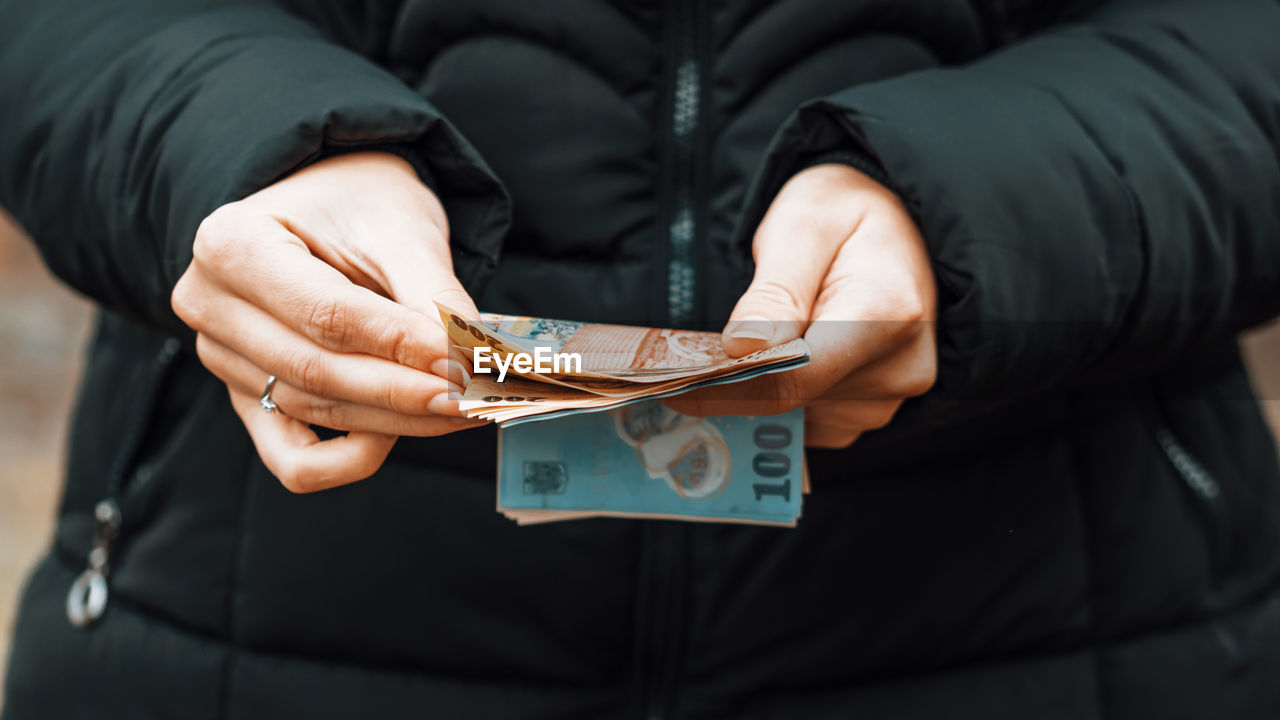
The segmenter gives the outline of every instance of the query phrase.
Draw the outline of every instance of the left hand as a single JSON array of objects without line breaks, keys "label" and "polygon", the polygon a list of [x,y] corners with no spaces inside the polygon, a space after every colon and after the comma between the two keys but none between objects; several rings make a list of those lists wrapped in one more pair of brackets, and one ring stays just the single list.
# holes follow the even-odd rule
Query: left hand
[{"label": "left hand", "polygon": [[[474,315],[474,304],[453,272],[447,216],[441,203],[408,162],[392,153],[352,152],[320,160],[241,200],[221,206],[205,219],[194,237],[192,261],[176,285],[171,300],[176,314],[197,333],[196,350],[203,365],[227,386],[232,407],[239,416],[265,465],[292,492],[310,492],[361,480],[381,468],[398,436],[439,436],[483,424],[460,416],[453,384],[466,374],[450,357],[448,339],[432,300],[438,299]],[[269,373],[280,376],[271,396],[280,412],[265,413],[259,399]],[[322,441],[311,425],[347,432]]]},{"label": "left hand", "polygon": [[847,166],[831,164],[808,168],[790,179],[774,200],[754,236],[755,277],[735,308],[722,336],[727,353],[737,357],[802,336],[811,346],[812,362],[804,367],[740,383],[694,391],[666,401],[671,408],[690,415],[771,415],[806,406],[806,446],[846,448],[864,432],[886,426],[906,398],[925,393],[935,382],[937,363],[935,338],[936,288],[928,254],[918,228],[896,195],[865,174]]}]

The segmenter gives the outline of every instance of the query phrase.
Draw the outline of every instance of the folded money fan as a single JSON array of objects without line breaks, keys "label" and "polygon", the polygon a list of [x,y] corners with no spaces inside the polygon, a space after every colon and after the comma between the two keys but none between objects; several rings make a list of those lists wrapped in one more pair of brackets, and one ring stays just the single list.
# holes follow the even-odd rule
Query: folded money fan
[{"label": "folded money fan", "polygon": [[478,322],[440,303],[436,303],[452,343],[468,357],[474,371],[459,405],[467,416],[491,420],[506,425],[603,410],[712,385],[739,382],[765,374],[784,371],[806,364],[811,354],[803,338],[734,359],[723,350],[719,333],[627,326],[484,313]]}]

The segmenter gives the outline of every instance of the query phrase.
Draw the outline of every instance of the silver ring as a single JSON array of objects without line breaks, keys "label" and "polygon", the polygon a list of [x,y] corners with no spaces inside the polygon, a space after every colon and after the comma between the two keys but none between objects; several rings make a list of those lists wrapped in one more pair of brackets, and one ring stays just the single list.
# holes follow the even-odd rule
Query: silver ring
[{"label": "silver ring", "polygon": [[275,375],[270,375],[266,385],[261,395],[259,403],[263,410],[268,414],[272,414],[278,410],[278,407],[270,396],[277,379]]}]

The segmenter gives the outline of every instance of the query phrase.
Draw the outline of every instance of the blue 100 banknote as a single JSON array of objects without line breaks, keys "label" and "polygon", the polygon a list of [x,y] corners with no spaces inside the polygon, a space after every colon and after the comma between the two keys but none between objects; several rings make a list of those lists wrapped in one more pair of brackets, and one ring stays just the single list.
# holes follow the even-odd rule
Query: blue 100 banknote
[{"label": "blue 100 banknote", "polygon": [[768,417],[689,417],[650,400],[613,409],[506,427],[500,430],[498,509],[522,524],[601,516],[641,517],[793,526],[800,515],[805,487],[803,409]]}]

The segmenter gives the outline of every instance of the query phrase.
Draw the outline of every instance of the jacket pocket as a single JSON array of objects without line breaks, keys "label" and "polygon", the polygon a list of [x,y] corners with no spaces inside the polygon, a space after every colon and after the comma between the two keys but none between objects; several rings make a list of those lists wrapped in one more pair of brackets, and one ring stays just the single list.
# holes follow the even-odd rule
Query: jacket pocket
[{"label": "jacket pocket", "polygon": [[[178,339],[136,327],[129,327],[121,334],[134,335],[125,342],[123,338],[112,338],[118,347],[130,347],[130,357],[147,358],[147,363],[134,376],[114,389],[118,401],[126,405],[118,415],[120,425],[113,434],[118,440],[107,469],[105,487],[100,498],[93,507],[93,540],[87,556],[86,567],[73,583],[66,600],[66,610],[69,621],[77,627],[88,627],[98,620],[106,610],[109,594],[109,573],[112,553],[119,545],[132,500],[150,485],[154,474],[146,462],[143,450],[156,433],[157,405],[180,356],[181,344]],[[123,323],[117,318],[104,318],[104,323]]]},{"label": "jacket pocket", "polygon": [[1192,430],[1179,427],[1160,388],[1152,387],[1153,439],[1182,487],[1189,502],[1201,520],[1210,561],[1215,575],[1225,567],[1229,546],[1231,522],[1230,509],[1225,497],[1223,483],[1203,462],[1193,449],[1194,435],[1187,435]]}]

